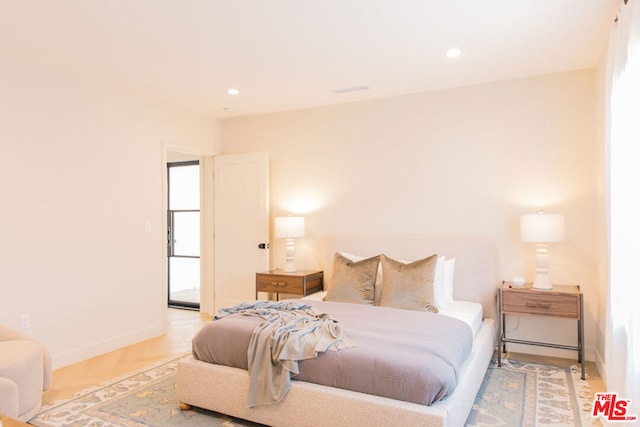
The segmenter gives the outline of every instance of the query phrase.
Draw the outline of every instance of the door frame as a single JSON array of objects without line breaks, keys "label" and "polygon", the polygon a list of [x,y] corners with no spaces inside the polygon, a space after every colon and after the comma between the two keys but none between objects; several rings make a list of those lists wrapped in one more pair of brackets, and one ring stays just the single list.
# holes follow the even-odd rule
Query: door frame
[{"label": "door frame", "polygon": [[[201,219],[201,215],[200,205],[197,210],[179,210],[167,209],[167,258],[176,257],[198,258],[198,266],[202,262],[200,254],[193,256],[177,255],[173,253],[175,241],[174,242],[175,223],[174,221],[176,212],[197,212]],[[171,300],[172,285],[171,278],[171,264],[168,259],[168,276],[167,280],[168,288],[168,294],[167,303],[169,307],[195,310],[199,311],[200,307],[201,295],[198,296],[198,302]],[[202,181],[202,177],[200,161],[196,160],[188,160],[168,161],[166,170],[167,176],[167,184],[168,204],[171,204],[171,192],[169,187],[171,186],[171,176],[170,172],[171,168],[177,168],[187,166],[198,166],[198,182]],[[200,270],[198,274],[199,279],[198,288],[200,290],[202,272]],[[197,198],[202,199],[202,193],[200,190]],[[202,237],[202,234],[199,229],[199,237],[199,241]]]},{"label": "door frame", "polygon": [[[170,151],[200,161],[200,226],[200,313],[214,314],[214,195],[214,159],[215,152],[211,150],[189,147],[170,141],[162,141],[161,163],[162,177],[162,222],[165,228],[167,223],[168,201],[167,165]],[[163,286],[165,290],[163,294],[162,305],[163,309],[167,309],[168,293],[168,257],[166,239],[166,227],[161,235],[162,240]],[[166,332],[168,319],[167,319],[166,313],[163,317],[163,328]]]}]

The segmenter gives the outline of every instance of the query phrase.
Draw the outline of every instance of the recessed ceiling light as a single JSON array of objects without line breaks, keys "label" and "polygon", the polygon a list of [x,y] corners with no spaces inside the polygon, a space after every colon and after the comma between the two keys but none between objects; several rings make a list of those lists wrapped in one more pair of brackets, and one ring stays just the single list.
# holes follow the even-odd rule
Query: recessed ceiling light
[{"label": "recessed ceiling light", "polygon": [[462,51],[458,48],[452,48],[448,50],[447,49],[446,56],[450,58],[455,58],[459,57],[462,53]]},{"label": "recessed ceiling light", "polygon": [[228,89],[227,93],[231,95],[237,95],[239,94],[239,90],[235,89],[231,88],[233,89]]},{"label": "recessed ceiling light", "polygon": [[365,85],[361,85],[357,86],[347,87],[336,89],[335,88],[334,92],[340,94],[352,92],[370,90],[369,86]]}]

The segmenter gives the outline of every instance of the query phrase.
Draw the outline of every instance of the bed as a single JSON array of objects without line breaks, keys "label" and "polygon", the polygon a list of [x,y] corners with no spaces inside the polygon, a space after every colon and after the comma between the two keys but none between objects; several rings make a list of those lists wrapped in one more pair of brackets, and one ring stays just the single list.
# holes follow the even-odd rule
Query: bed
[{"label": "bed", "polygon": [[[333,265],[335,253],[356,254],[365,257],[383,254],[398,260],[416,260],[432,254],[437,254],[456,261],[452,296],[456,302],[449,307],[471,327],[474,333],[469,353],[462,362],[457,374],[457,384],[447,397],[429,405],[416,403],[297,380],[291,381],[291,387],[285,398],[277,404],[247,407],[250,381],[248,372],[243,369],[210,363],[189,356],[178,363],[177,384],[177,398],[187,406],[192,405],[271,426],[314,426],[326,424],[337,426],[398,425],[442,426],[463,426],[468,415],[494,350],[497,330],[495,297],[498,284],[498,260],[495,242],[486,236],[432,234],[428,235],[346,235],[328,236],[322,239],[322,250],[324,254],[325,288],[331,290]],[[473,313],[465,313],[465,302],[481,304],[481,316]]]}]

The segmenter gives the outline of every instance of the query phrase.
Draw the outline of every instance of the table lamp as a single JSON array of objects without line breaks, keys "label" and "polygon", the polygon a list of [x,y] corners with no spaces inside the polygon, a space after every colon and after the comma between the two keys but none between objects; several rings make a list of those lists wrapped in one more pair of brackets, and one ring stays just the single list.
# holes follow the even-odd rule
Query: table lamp
[{"label": "table lamp", "polygon": [[536,242],[536,276],[533,284],[533,288],[538,289],[548,290],[552,289],[552,285],[548,275],[548,252],[547,243],[554,242],[563,241],[565,236],[564,225],[564,216],[560,214],[546,214],[542,211],[536,214],[525,214],[520,217],[520,224],[521,240],[525,242]]},{"label": "table lamp", "polygon": [[297,270],[295,263],[295,245],[294,240],[295,238],[304,237],[305,231],[305,226],[304,217],[285,216],[287,217],[275,217],[275,238],[286,238],[286,264],[284,270],[286,272],[296,272]]}]

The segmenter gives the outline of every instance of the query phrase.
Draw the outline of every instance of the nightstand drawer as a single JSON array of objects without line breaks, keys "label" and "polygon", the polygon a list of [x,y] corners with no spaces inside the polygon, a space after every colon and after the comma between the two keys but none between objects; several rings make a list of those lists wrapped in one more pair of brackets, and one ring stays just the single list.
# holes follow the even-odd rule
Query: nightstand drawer
[{"label": "nightstand drawer", "polygon": [[516,313],[542,315],[575,319],[580,319],[580,299],[578,294],[574,295],[567,295],[549,294],[512,291],[513,292],[503,292],[502,297],[502,311],[506,313]]},{"label": "nightstand drawer", "polygon": [[301,277],[291,277],[271,274],[265,275],[257,274],[256,278],[257,284],[257,290],[261,292],[275,292],[280,293],[303,294],[303,281]]},{"label": "nightstand drawer", "polygon": [[318,270],[302,270],[292,273],[286,273],[281,270],[272,270],[267,272],[256,273],[256,299],[259,292],[300,295],[305,296],[315,292],[323,291],[323,272]]}]

